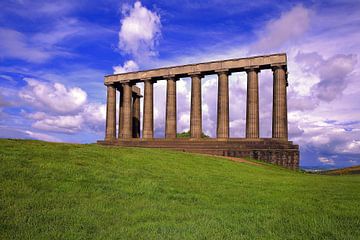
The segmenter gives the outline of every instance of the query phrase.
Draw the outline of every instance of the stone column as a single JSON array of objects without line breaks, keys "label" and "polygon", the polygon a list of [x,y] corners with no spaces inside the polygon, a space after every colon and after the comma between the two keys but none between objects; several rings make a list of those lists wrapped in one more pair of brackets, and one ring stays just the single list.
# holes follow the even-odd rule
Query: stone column
[{"label": "stone column", "polygon": [[202,130],[202,113],[201,92],[201,77],[202,77],[199,72],[198,74],[192,74],[191,77],[192,81],[191,88],[191,107],[190,122],[190,126],[191,138],[201,138]]},{"label": "stone column", "polygon": [[107,103],[106,122],[106,131],[105,140],[110,141],[115,140],[116,138],[116,89],[114,85],[107,85]]},{"label": "stone column", "polygon": [[273,74],[273,108],[272,131],[272,137],[275,138],[288,139],[288,134],[287,111],[287,93],[286,89],[287,85],[286,72],[285,66],[272,66]]},{"label": "stone column", "polygon": [[166,119],[165,134],[165,138],[176,138],[177,128],[177,120],[176,99],[176,83],[177,79],[174,77],[168,77],[167,80],[167,85],[166,106]]},{"label": "stone column", "polygon": [[119,122],[118,133],[118,137],[119,139],[123,138],[123,120],[124,122],[123,115],[124,117],[123,110],[123,89],[122,84],[119,89],[120,94],[119,99]]},{"label": "stone column", "polygon": [[153,83],[154,83],[151,79],[148,79],[144,80],[144,91],[143,120],[143,132],[142,137],[146,139],[147,138],[153,138]]},{"label": "stone column", "polygon": [[229,72],[227,71],[219,71],[218,74],[218,96],[217,117],[217,138],[229,138],[229,89],[228,78]]},{"label": "stone column", "polygon": [[141,96],[135,93],[133,93],[133,109],[132,114],[133,112],[132,119],[133,137],[134,138],[139,138],[140,136],[140,100]]},{"label": "stone column", "polygon": [[246,117],[246,138],[259,138],[259,100],[258,79],[258,75],[259,69],[257,68],[250,68],[246,70],[247,74],[247,94]]},{"label": "stone column", "polygon": [[130,83],[128,81],[127,83],[123,83],[123,138],[125,139],[132,138],[132,106],[131,108],[132,100],[132,87]]}]

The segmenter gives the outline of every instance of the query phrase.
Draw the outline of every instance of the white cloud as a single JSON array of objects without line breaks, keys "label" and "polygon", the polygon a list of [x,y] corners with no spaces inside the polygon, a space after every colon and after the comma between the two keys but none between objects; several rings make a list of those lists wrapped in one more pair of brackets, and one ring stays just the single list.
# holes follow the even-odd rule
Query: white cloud
[{"label": "white cloud", "polygon": [[12,85],[16,84],[16,82],[13,77],[7,75],[1,74],[0,77],[1,80],[4,80],[11,84],[14,84]]},{"label": "white cloud", "polygon": [[78,113],[65,115],[50,114],[43,112],[23,113],[26,117],[34,121],[32,125],[33,128],[45,131],[72,134],[76,133],[85,129],[89,129],[96,132],[101,130],[104,128],[106,112],[106,104],[89,103],[83,106],[83,107]]},{"label": "white cloud", "polygon": [[44,110],[48,110],[53,111],[59,113],[69,113],[74,112],[80,109],[86,102],[87,96],[86,92],[81,89],[77,87],[69,88],[65,87],[62,83],[57,83],[51,84],[28,78],[23,79],[29,84],[24,88],[24,89],[20,91],[19,96],[24,100],[32,105]]},{"label": "white cloud", "polygon": [[266,26],[263,32],[260,32],[259,35],[260,40],[254,45],[252,47],[254,51],[264,52],[281,47],[282,47],[291,40],[296,40],[300,37],[305,33],[309,26],[310,20],[310,11],[306,8],[300,5],[293,8],[289,11],[282,14],[280,18],[269,21]]},{"label": "white cloud", "polygon": [[317,84],[313,85],[312,90],[314,95],[321,100],[329,102],[340,96],[347,86],[349,81],[347,78],[353,71],[357,62],[357,56],[352,54],[347,55],[341,54],[337,54],[327,59],[325,59],[319,54],[315,52],[310,53],[301,53],[297,54],[296,59],[302,66],[305,71],[309,71],[313,73],[318,75],[320,80]]},{"label": "white cloud", "polygon": [[54,51],[44,49],[40,46],[33,46],[27,39],[25,35],[17,31],[10,29],[0,28],[0,57],[4,58],[6,57],[11,58],[15,58],[31,62],[40,63],[45,61],[51,58],[55,53]]},{"label": "white cloud", "polygon": [[86,104],[83,110],[80,114],[83,120],[83,128],[87,128],[93,131],[98,132],[102,132],[105,127],[106,113],[106,104],[92,103],[88,103],[90,104]]},{"label": "white cloud", "polygon": [[61,142],[61,140],[57,138],[47,134],[41,133],[30,131],[25,131],[25,135],[26,134],[31,138],[39,140],[47,141],[52,142]]},{"label": "white cloud", "polygon": [[68,14],[77,6],[77,2],[71,1],[40,1],[23,0],[19,1],[12,1],[4,2],[1,6],[4,13],[14,15],[14,14],[28,19],[37,19],[46,17],[46,19],[53,18],[58,18]]},{"label": "white cloud", "polygon": [[[360,139],[355,139],[351,141],[352,142],[347,143],[346,147],[345,147],[343,152],[350,153],[360,154]],[[360,134],[360,130],[358,130],[358,134]]]},{"label": "white cloud", "polygon": [[322,163],[328,165],[335,165],[335,161],[332,159],[324,157],[319,157],[318,160]]},{"label": "white cloud", "polygon": [[72,115],[66,116],[53,116],[45,115],[44,114],[43,119],[37,119],[37,121],[31,126],[34,128],[46,131],[55,132],[70,133],[74,133],[80,130],[84,120],[83,120],[82,116],[78,115],[70,116]]},{"label": "white cloud", "polygon": [[131,60],[127,61],[126,61],[122,67],[121,65],[113,67],[114,73],[114,74],[118,74],[123,73],[135,71],[139,70],[139,67],[135,61]]},{"label": "white cloud", "polygon": [[126,53],[133,55],[136,58],[153,56],[156,54],[155,47],[159,38],[161,34],[161,30],[160,16],[155,12],[151,11],[142,5],[140,1],[135,1],[133,8],[127,8],[123,9],[124,18],[121,21],[121,26],[119,34],[119,48]]},{"label": "white cloud", "polygon": [[58,83],[51,84],[46,82],[32,79],[25,79],[28,85],[21,90],[19,94],[20,98],[22,99],[32,107],[32,112],[22,111],[23,115],[32,121],[32,127],[39,130],[69,134],[73,134],[86,129],[97,132],[102,131],[105,125],[106,105],[98,103],[89,103],[86,101],[87,95],[85,91],[77,87],[69,88],[62,84]]},{"label": "white cloud", "polygon": [[[73,40],[77,37],[86,37],[86,40],[92,39],[93,36],[103,36],[110,33],[113,34],[112,31],[101,26],[87,22],[83,22],[75,18],[65,17],[58,20],[52,20],[50,23],[46,23],[42,29],[42,31],[31,32],[20,31],[9,28],[0,27],[0,58],[19,59],[31,63],[38,63],[36,64],[44,63],[56,57],[69,57],[75,54],[71,52],[71,48],[77,46],[78,42],[72,41],[72,44],[67,46],[65,41]],[[83,43],[85,38],[81,39]],[[42,15],[44,13],[38,13]]]},{"label": "white cloud", "polygon": [[43,112],[23,113],[26,117],[34,121],[32,125],[33,128],[45,131],[62,133],[71,134],[79,132],[80,130],[89,129],[95,131],[99,131],[104,128],[106,112],[106,104],[90,103],[86,103],[83,107],[79,112],[73,114],[63,115],[54,114],[50,114]]}]

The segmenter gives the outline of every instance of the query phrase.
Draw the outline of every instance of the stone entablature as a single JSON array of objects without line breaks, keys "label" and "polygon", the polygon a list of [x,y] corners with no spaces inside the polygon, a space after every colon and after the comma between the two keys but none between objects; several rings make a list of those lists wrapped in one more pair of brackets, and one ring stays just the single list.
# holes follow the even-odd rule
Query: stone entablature
[{"label": "stone entablature", "polygon": [[154,69],[149,70],[125,73],[109,75],[105,76],[105,85],[111,84],[119,82],[119,83],[128,82],[130,81],[135,83],[141,81],[145,79],[162,80],[168,78],[169,76],[180,77],[188,77],[194,74],[214,74],[221,71],[236,72],[246,71],[247,68],[269,69],[276,65],[283,66],[287,66],[287,57],[285,53],[271,55],[259,56],[244,58],[231,59],[225,60],[200,63]]}]

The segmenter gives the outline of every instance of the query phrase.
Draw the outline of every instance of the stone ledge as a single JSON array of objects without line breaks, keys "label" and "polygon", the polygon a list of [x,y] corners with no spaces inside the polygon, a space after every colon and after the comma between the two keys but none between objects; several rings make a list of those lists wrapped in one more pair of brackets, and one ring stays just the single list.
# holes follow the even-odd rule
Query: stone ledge
[{"label": "stone ledge", "polygon": [[262,161],[292,169],[298,169],[299,165],[299,146],[294,144],[290,141],[267,138],[268,139],[230,139],[227,141],[220,141],[217,139],[201,139],[197,140],[183,139],[154,139],[148,140],[138,139],[124,140],[102,141],[98,141],[98,144],[105,145],[123,147],[132,147],[157,148],[181,151],[186,152],[203,153],[212,155],[236,157],[250,157]]},{"label": "stone ledge", "polygon": [[141,71],[118,74],[114,74],[105,76],[105,84],[110,84],[118,82],[138,82],[144,79],[165,80],[166,75],[167,76],[186,77],[194,73],[209,74],[213,74],[224,69],[228,69],[230,73],[232,72],[245,71],[245,69],[257,66],[260,69],[271,69],[272,66],[277,65],[281,65],[286,67],[287,61],[287,57],[285,53],[280,53],[278,54],[267,55],[261,56],[256,56],[244,58],[240,58],[223,60],[192,64],[168,67],[161,68]]}]

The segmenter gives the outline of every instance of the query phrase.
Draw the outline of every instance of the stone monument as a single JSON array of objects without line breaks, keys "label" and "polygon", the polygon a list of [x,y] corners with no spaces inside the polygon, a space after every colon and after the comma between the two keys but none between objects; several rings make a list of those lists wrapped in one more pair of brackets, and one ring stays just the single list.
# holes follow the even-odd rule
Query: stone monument
[{"label": "stone monument", "polygon": [[[249,157],[293,169],[297,169],[299,165],[299,147],[288,140],[287,103],[287,57],[285,53],[262,56],[258,56],[177,66],[111,75],[105,76],[105,84],[107,88],[107,107],[105,140],[97,142],[101,144],[134,147],[167,148],[177,150],[235,157]],[[247,72],[246,133],[245,138],[229,138],[229,75],[235,72]],[[207,74],[218,74],[217,134],[216,138],[201,138],[202,127],[201,80]],[[272,69],[273,75],[272,138],[260,138],[259,125],[259,102],[258,73],[265,69]],[[176,92],[176,80],[185,77],[191,77],[191,99],[190,128],[191,138],[187,139],[181,138],[176,138],[177,129]],[[157,81],[167,81],[166,104],[165,138],[154,138],[153,87]],[[135,84],[144,83],[143,121],[142,134],[140,134],[140,100],[142,96],[139,89]],[[116,92],[120,92],[118,134],[116,134]]]}]

